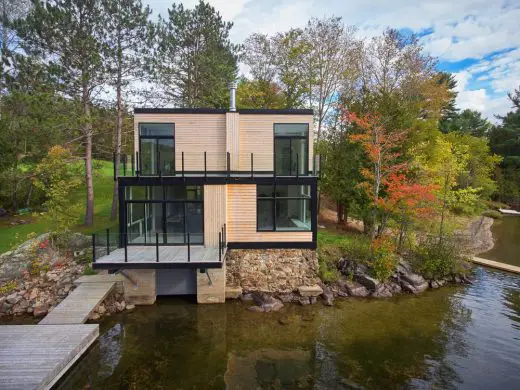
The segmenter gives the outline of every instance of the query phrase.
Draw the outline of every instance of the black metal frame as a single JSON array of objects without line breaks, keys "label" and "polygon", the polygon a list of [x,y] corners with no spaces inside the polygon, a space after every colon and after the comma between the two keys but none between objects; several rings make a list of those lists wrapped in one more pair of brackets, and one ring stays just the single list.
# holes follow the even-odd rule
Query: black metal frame
[{"label": "black metal frame", "polygon": [[[143,151],[142,143],[142,139],[148,139],[155,140],[156,148],[157,165],[156,169],[158,174],[143,174],[142,167],[142,158],[138,158],[138,168],[140,176],[162,176],[161,170],[159,166],[160,162],[160,154],[158,144],[159,140],[164,139],[173,140],[173,156],[172,160],[173,164],[173,170],[172,174],[175,175],[176,173],[176,168],[175,149],[176,145],[175,136],[175,123],[171,122],[138,122],[139,147],[139,151]],[[172,126],[172,136],[156,135],[141,135],[141,126],[150,124],[163,124]]]},{"label": "black metal frame", "polygon": [[[256,232],[277,232],[281,233],[286,232],[312,232],[312,219],[311,222],[311,229],[290,229],[276,230],[276,203],[277,199],[286,200],[300,200],[309,201],[311,208],[311,216],[313,212],[312,209],[312,193],[307,197],[299,196],[301,197],[276,197],[276,191],[277,187],[288,186],[293,184],[273,184],[273,196],[264,198],[258,197],[258,184],[257,187],[257,194],[256,198],[257,202],[257,211]],[[259,227],[258,222],[258,205],[261,203],[259,201],[272,201],[272,207],[273,229],[263,229]],[[302,186],[300,185],[296,185],[297,187]],[[312,187],[309,185],[310,189]]]},{"label": "black metal frame", "polygon": [[[273,173],[275,176],[298,176],[302,175],[306,176],[309,175],[309,146],[310,142],[309,137],[310,136],[309,125],[308,123],[274,123],[273,126]],[[292,152],[290,152],[289,160],[290,160],[291,171],[289,175],[281,175],[277,173],[276,164],[276,139],[290,139],[290,145],[292,145],[292,139],[306,140],[306,158],[303,159],[304,166],[305,168],[304,173],[299,173],[299,158],[297,153],[297,162],[296,171],[295,175],[292,174]],[[276,135],[275,129],[277,125],[306,125],[307,129],[307,136],[280,135]]]}]

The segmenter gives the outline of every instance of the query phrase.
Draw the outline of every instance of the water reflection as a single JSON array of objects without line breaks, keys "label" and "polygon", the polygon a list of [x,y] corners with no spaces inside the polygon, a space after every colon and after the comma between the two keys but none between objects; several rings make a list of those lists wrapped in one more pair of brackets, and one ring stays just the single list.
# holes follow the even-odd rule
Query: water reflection
[{"label": "water reflection", "polygon": [[439,388],[445,389],[466,388],[516,388],[520,380],[518,362],[520,358],[520,290],[517,277],[478,269],[476,284],[466,288],[449,288],[429,292],[420,297],[410,296],[387,300],[342,300],[333,309],[317,305],[304,307],[288,306],[280,313],[250,313],[241,302],[210,306],[194,305],[178,299],[159,300],[159,304],[109,318],[102,325],[102,337],[64,382],[60,388],[125,389],[152,389],[156,388],[201,389],[216,388],[243,389],[260,388],[277,389],[308,388],[320,389]]}]

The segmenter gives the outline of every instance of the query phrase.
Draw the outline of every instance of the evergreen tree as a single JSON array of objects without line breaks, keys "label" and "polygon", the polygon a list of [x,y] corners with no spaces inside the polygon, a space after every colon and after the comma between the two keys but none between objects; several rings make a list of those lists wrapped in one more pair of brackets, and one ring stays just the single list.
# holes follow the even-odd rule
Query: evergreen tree
[{"label": "evergreen tree", "polygon": [[157,48],[155,55],[155,68],[156,82],[162,90],[162,100],[182,107],[225,107],[227,103],[227,97],[228,83],[236,78],[237,70],[238,47],[230,42],[229,35],[233,23],[223,21],[222,16],[213,7],[201,0],[193,9],[187,9],[181,4],[173,4],[172,8],[168,10],[168,19],[160,19]]},{"label": "evergreen tree", "polygon": [[22,47],[30,54],[38,56],[56,72],[62,89],[68,96],[81,102],[83,116],[81,120],[82,125],[81,136],[84,146],[86,197],[85,225],[89,226],[93,224],[94,212],[94,194],[92,170],[92,159],[93,131],[91,111],[93,94],[106,81],[106,71],[103,56],[106,52],[106,48],[103,42],[106,21],[104,17],[102,5],[100,0],[51,0],[45,1],[33,0],[33,6],[26,19],[17,24],[17,31],[22,40]]}]

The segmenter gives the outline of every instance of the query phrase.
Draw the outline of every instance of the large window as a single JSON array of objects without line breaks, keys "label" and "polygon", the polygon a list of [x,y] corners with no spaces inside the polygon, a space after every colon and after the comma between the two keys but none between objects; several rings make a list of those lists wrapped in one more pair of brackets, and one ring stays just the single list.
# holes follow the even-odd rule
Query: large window
[{"label": "large window", "polygon": [[187,243],[189,234],[190,244],[204,244],[203,193],[202,186],[127,186],[125,195],[128,244],[154,244],[159,233],[159,244],[182,245]]},{"label": "large window", "polygon": [[277,175],[287,176],[304,175],[308,173],[308,160],[309,138],[309,127],[307,123],[297,124],[274,124],[274,153],[275,171]]},{"label": "large window", "polygon": [[311,231],[311,206],[310,187],[298,185],[283,185],[269,186],[257,185],[257,231]]},{"label": "large window", "polygon": [[175,145],[174,136],[174,124],[170,123],[141,123],[139,126],[140,171],[141,175],[173,175],[175,172],[175,160],[174,149]]}]

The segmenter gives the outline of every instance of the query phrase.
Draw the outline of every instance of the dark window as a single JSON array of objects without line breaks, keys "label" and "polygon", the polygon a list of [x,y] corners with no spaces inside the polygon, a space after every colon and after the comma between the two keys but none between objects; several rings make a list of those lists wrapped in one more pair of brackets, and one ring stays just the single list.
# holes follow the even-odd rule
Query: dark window
[{"label": "dark window", "polygon": [[311,231],[311,209],[310,186],[290,185],[262,186],[257,186],[257,231]]},{"label": "dark window", "polygon": [[173,175],[175,171],[175,156],[174,151],[175,147],[174,132],[174,124],[170,123],[141,123],[139,126],[139,148],[140,154],[139,158],[140,170],[141,175]]},{"label": "dark window", "polygon": [[274,124],[274,157],[275,171],[277,175],[287,176],[304,175],[308,174],[309,125],[305,123],[301,124]]}]

